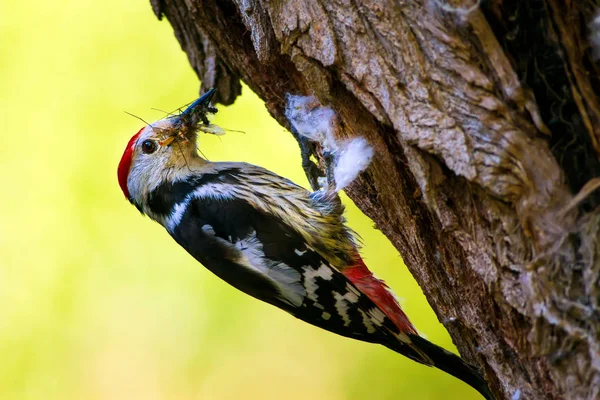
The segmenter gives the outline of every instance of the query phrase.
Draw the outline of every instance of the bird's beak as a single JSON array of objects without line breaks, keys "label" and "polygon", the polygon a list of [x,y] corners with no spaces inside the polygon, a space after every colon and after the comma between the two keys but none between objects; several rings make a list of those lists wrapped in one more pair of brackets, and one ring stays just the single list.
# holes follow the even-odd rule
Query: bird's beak
[{"label": "bird's beak", "polygon": [[206,109],[209,105],[217,89],[211,88],[199,98],[196,100],[181,113],[179,117],[192,115],[199,111],[206,113],[202,109]]},{"label": "bird's beak", "polygon": [[166,139],[161,142],[161,145],[168,146],[175,140],[175,136],[178,136],[186,141],[195,137],[199,124],[209,125],[207,114],[215,113],[217,109],[209,105],[216,92],[216,89],[211,88],[199,98],[192,103],[182,112],[178,115],[168,118],[172,122],[169,128],[164,131]]}]

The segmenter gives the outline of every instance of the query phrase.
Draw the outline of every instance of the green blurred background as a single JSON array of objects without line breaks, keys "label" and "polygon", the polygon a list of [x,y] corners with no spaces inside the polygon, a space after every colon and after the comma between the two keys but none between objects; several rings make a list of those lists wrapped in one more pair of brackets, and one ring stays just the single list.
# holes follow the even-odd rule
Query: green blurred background
[{"label": "green blurred background", "polygon": [[[438,399],[480,398],[472,389],[439,371],[419,365],[382,347],[354,341],[314,328],[232,289],[200,266],[158,225],[143,217],[124,199],[117,184],[116,167],[128,139],[141,127],[141,122],[123,112],[128,111],[150,122],[165,115],[151,108],[173,110],[197,97],[199,84],[167,21],[157,21],[147,0],[87,2],[75,1],[35,1],[0,3],[0,113],[2,117],[0,223],[0,399]],[[223,137],[201,136],[201,150],[211,160],[242,160],[261,165],[308,186],[300,167],[299,150],[291,135],[271,119],[260,100],[246,88],[232,107],[222,107],[214,123],[246,133],[229,133]],[[364,256],[369,266],[395,290],[416,327],[431,340],[450,349],[454,347],[394,248],[347,199],[349,224],[364,238]]]}]

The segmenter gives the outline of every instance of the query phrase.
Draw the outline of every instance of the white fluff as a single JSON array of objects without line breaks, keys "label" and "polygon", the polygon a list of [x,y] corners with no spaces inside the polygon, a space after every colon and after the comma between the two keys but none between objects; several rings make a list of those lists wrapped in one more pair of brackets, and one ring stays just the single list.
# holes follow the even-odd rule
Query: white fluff
[{"label": "white fluff", "polygon": [[334,134],[335,113],[331,108],[321,106],[313,96],[298,96],[288,95],[285,115],[299,135],[303,136],[311,141],[320,143],[324,150],[334,155],[333,168],[333,174],[336,184],[335,191],[340,191],[349,185],[361,172],[367,168],[371,161],[374,153],[373,149],[364,138],[359,137],[349,140],[337,141]]},{"label": "white fluff", "polygon": [[367,142],[364,138],[359,137],[342,143],[339,147],[336,157],[334,172],[334,177],[336,185],[336,192],[346,187],[357,177],[359,173],[366,169],[370,163],[374,154],[373,148]]},{"label": "white fluff", "polygon": [[285,115],[298,133],[313,142],[319,142],[328,151],[333,151],[337,149],[337,145],[333,133],[333,125],[335,114],[331,108],[320,106],[313,96],[296,96],[288,95]]}]

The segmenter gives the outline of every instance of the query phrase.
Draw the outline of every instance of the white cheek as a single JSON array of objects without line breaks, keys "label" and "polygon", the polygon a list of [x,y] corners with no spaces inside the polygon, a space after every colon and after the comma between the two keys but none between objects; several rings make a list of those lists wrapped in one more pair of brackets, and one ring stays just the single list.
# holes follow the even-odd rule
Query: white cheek
[{"label": "white cheek", "polygon": [[147,194],[159,185],[163,178],[162,176],[165,172],[163,167],[169,158],[167,152],[161,152],[149,155],[143,154],[139,154],[134,161],[128,177],[128,187],[131,197],[140,204],[144,203]]}]

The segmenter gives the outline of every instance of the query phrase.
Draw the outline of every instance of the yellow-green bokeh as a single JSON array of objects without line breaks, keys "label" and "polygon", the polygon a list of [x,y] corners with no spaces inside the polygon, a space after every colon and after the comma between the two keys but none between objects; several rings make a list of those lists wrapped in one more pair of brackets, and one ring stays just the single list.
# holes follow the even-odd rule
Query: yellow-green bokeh
[{"label": "yellow-green bokeh", "polygon": [[[157,22],[147,1],[49,1],[4,2],[0,7],[0,113],[2,117],[0,223],[0,399],[452,399],[479,398],[475,392],[452,377],[410,361],[382,347],[350,340],[314,328],[232,289],[201,267],[158,225],[143,217],[124,199],[116,182],[116,167],[128,138],[141,127],[141,122],[125,114],[125,110],[151,121],[165,115],[152,107],[171,111],[195,98],[199,84],[167,21]],[[215,122],[227,128],[245,131],[218,138],[202,136],[201,149],[212,160],[242,160],[259,164],[306,185],[300,166],[298,147],[289,134],[269,117],[260,100],[245,87],[243,96],[231,107],[222,107]],[[429,339],[453,350],[451,342],[393,247],[354,206],[347,207],[350,224],[363,238],[365,259],[374,271],[394,288],[412,321]]]}]

